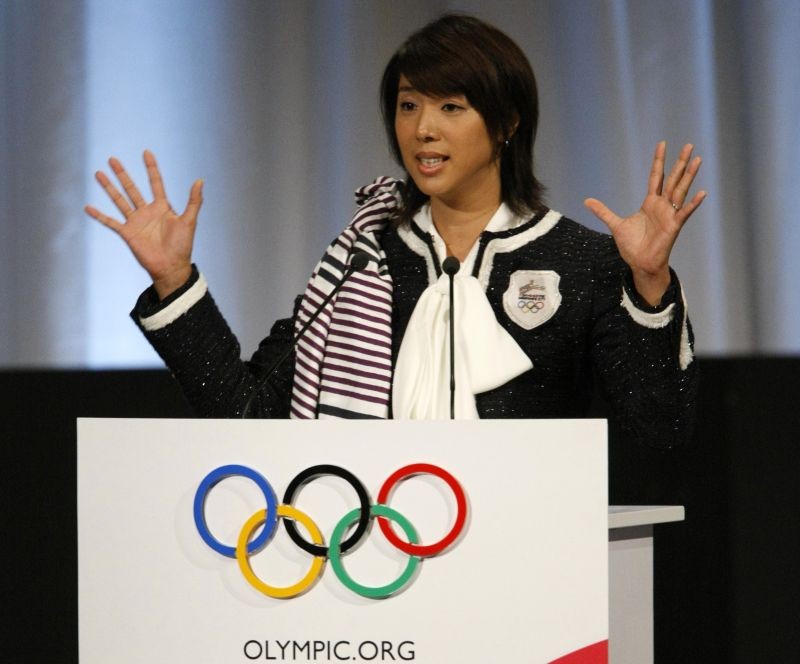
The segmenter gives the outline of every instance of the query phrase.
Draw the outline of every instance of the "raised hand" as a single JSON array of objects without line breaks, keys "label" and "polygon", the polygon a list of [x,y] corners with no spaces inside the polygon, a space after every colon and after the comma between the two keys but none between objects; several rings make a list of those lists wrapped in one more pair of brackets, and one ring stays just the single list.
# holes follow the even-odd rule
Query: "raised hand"
[{"label": "raised hand", "polygon": [[150,203],[147,202],[118,159],[112,157],[108,163],[124,191],[124,195],[101,170],[96,173],[96,179],[119,211],[125,221],[119,221],[88,205],[84,208],[87,214],[114,231],[125,241],[137,260],[152,278],[155,289],[162,299],[186,282],[191,273],[191,256],[198,214],[202,203],[202,180],[195,181],[191,188],[187,204],[182,214],[178,215],[168,201],[155,157],[150,151],[144,151],[144,158],[153,199]]},{"label": "raised hand", "polygon": [[648,191],[640,209],[628,217],[620,217],[599,200],[591,198],[584,200],[586,207],[608,226],[622,258],[632,270],[635,286],[639,294],[651,305],[658,305],[670,282],[669,259],[672,248],[685,223],[706,197],[706,191],[697,192],[687,204],[689,191],[701,165],[700,157],[692,157],[693,145],[684,145],[665,182],[664,173],[666,141],[657,144],[648,181]]}]

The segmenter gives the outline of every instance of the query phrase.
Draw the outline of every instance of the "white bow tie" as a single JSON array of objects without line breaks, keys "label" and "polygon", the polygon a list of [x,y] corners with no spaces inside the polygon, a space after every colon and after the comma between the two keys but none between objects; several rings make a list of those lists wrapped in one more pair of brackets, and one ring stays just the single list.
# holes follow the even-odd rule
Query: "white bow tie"
[{"label": "white bow tie", "polygon": [[[449,317],[449,277],[441,275],[437,282],[423,292],[412,314],[402,342],[393,376],[392,407],[394,419],[448,419],[450,414]],[[474,395],[496,388],[532,368],[532,362],[506,330],[500,326],[480,284],[475,277],[459,275],[454,276],[455,342],[455,415],[457,419],[479,419]]]}]

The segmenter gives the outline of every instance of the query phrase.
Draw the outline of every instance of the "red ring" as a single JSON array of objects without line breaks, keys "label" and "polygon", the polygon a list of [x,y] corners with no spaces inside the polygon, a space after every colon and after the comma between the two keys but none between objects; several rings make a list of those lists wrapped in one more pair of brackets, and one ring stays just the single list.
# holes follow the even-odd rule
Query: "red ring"
[{"label": "red ring", "polygon": [[450,531],[439,541],[429,545],[413,544],[402,540],[397,536],[392,528],[388,519],[379,516],[377,520],[381,530],[386,537],[395,547],[408,554],[426,557],[436,555],[452,544],[458,537],[466,522],[467,510],[466,496],[461,486],[453,476],[443,469],[435,465],[423,463],[414,463],[401,468],[394,472],[384,483],[379,492],[377,502],[388,507],[388,500],[391,492],[399,481],[418,474],[431,474],[443,480],[449,485],[455,496],[457,504],[457,512],[455,522]]}]

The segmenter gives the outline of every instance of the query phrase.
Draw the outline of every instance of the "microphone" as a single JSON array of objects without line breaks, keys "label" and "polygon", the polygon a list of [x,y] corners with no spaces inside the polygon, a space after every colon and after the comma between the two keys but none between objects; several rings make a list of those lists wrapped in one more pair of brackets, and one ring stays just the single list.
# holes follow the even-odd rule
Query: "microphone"
[{"label": "microphone", "polygon": [[442,269],[444,273],[448,275],[452,278],[460,269],[460,261],[456,257],[452,256],[447,256],[442,263]]},{"label": "microphone", "polygon": [[247,418],[257,393],[275,373],[292,352],[299,341],[305,334],[308,329],[318,317],[341,288],[353,272],[363,270],[371,260],[369,255],[363,250],[355,250],[351,255],[349,263],[342,277],[331,291],[323,300],[300,330],[295,335],[290,345],[256,383],[242,410],[241,419]]},{"label": "microphone", "polygon": [[370,261],[369,255],[365,251],[357,250],[352,254],[348,268],[348,270],[343,277],[339,285],[335,288],[338,289],[343,282],[348,278],[353,271],[361,271],[367,266]]},{"label": "microphone", "polygon": [[458,259],[453,256],[447,256],[442,263],[442,271],[449,276],[449,292],[450,314],[449,324],[450,340],[450,419],[455,420],[455,355],[454,351],[455,341],[454,298],[454,276],[458,273],[461,264]]}]

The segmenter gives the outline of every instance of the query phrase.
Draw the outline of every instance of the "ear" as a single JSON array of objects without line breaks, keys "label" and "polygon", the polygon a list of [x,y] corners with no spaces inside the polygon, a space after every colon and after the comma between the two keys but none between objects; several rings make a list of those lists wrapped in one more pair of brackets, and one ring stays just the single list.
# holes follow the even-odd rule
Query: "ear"
[{"label": "ear", "polygon": [[519,123],[519,119],[517,116],[511,126],[510,130],[507,136],[506,135],[506,140],[510,140],[514,135],[518,127]]},{"label": "ear", "polygon": [[505,145],[514,135],[518,127],[519,123],[519,118],[517,117],[513,122],[507,132],[501,132],[498,137],[498,143],[501,145]]}]

